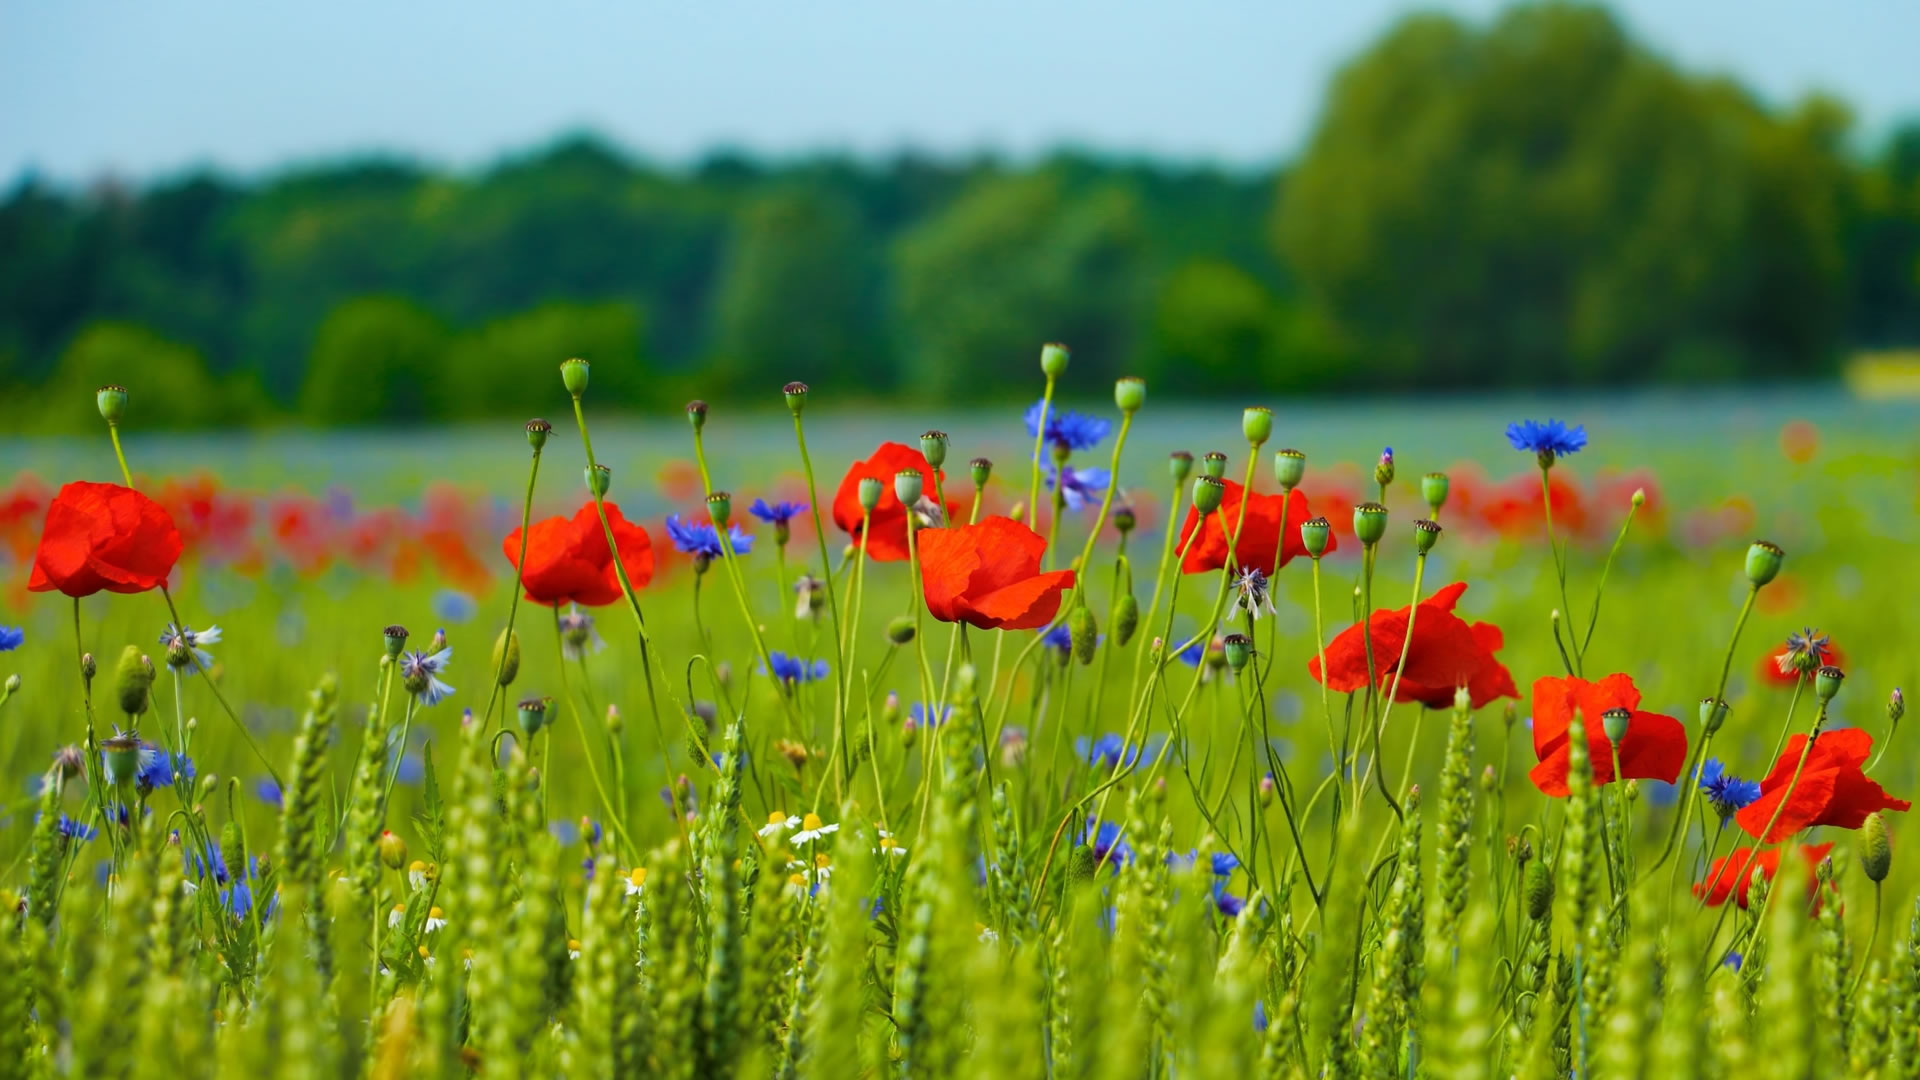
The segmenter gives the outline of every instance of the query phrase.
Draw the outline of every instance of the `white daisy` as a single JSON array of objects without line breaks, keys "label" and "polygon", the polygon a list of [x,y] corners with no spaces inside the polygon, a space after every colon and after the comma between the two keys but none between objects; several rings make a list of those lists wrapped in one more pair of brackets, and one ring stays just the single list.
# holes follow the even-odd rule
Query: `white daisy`
[{"label": "white daisy", "polygon": [[758,830],[758,835],[763,838],[769,837],[798,827],[802,824],[802,819],[786,815],[783,811],[775,811],[769,814],[768,822]]},{"label": "white daisy", "polygon": [[810,812],[803,818],[801,831],[794,834],[793,841],[796,845],[809,843],[838,831],[839,823],[824,824],[817,814]]}]

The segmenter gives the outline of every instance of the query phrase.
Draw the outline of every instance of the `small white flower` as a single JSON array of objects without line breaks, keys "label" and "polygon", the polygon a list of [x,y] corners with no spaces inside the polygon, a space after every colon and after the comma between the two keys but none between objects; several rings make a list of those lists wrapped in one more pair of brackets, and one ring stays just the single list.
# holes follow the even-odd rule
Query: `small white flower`
[{"label": "small white flower", "polygon": [[581,954],[580,941],[570,939],[568,943],[568,955],[570,960],[576,960],[580,958]]},{"label": "small white flower", "polygon": [[795,833],[792,839],[796,845],[809,843],[838,831],[839,823],[824,824],[818,815],[810,812],[803,818],[801,831]]},{"label": "small white flower", "polygon": [[770,814],[767,824],[763,825],[758,831],[758,835],[763,838],[776,835],[781,832],[799,827],[803,821],[798,817],[788,816],[781,811],[775,811]]},{"label": "small white flower", "polygon": [[641,867],[633,870],[623,877],[626,896],[633,896],[642,893],[647,875],[647,868]]},{"label": "small white flower", "polygon": [[417,891],[425,887],[428,881],[428,875],[426,863],[416,860],[409,866],[407,874],[410,889]]},{"label": "small white flower", "polygon": [[999,934],[994,930],[984,924],[977,924],[978,933],[977,938],[979,942],[988,944],[997,943],[1000,939]]},{"label": "small white flower", "polygon": [[430,910],[424,925],[424,931],[431,933],[441,929],[447,925],[447,921],[441,908],[435,905]]},{"label": "small white flower", "polygon": [[394,928],[399,926],[404,919],[405,908],[404,904],[396,904],[391,910],[387,921],[389,928]]}]

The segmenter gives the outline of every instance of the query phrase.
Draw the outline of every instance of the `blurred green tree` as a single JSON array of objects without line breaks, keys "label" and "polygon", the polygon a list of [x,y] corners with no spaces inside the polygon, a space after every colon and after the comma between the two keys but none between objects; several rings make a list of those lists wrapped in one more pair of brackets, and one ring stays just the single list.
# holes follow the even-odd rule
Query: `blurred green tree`
[{"label": "blurred green tree", "polygon": [[94,397],[99,386],[110,384],[127,385],[142,428],[183,429],[213,426],[242,426],[263,421],[271,412],[259,384],[243,378],[216,381],[208,371],[204,357],[193,347],[164,338],[144,326],[115,322],[89,324],[63,351],[52,374],[20,417],[29,429],[45,431],[90,430],[101,424]]},{"label": "blurred green tree", "polygon": [[878,366],[872,341],[862,331],[872,324],[863,308],[873,274],[870,243],[852,206],[840,198],[810,186],[770,193],[743,206],[733,225],[713,306],[716,372],[768,391],[796,378],[875,390],[888,388],[891,373]]},{"label": "blurred green tree", "polygon": [[591,304],[555,301],[487,323],[454,339],[447,351],[447,377],[439,381],[447,396],[448,415],[476,419],[538,413],[528,402],[559,401],[558,364],[572,356],[588,360],[591,366],[591,391],[596,404],[633,411],[660,401],[647,376],[642,353],[643,318],[636,305],[615,300]]},{"label": "blurred green tree", "polygon": [[459,372],[449,364],[447,329],[439,319],[412,301],[390,295],[352,299],[336,307],[319,327],[300,397],[302,417],[314,424],[362,425],[394,421],[415,421],[456,416],[453,387],[459,380]]}]

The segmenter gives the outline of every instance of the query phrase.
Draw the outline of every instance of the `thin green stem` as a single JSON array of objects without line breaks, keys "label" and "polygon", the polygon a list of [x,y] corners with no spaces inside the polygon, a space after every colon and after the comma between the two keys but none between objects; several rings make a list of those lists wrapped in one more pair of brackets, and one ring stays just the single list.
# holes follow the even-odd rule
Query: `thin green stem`
[{"label": "thin green stem", "polygon": [[[529,476],[523,507],[519,556],[515,561],[515,576],[511,594],[509,616],[504,634],[509,647],[503,647],[497,661],[493,682],[482,718],[483,730],[490,728],[494,703],[501,697],[504,686],[503,677],[508,651],[512,641],[518,605],[521,597],[524,569],[530,534],[530,514],[541,457],[541,448],[535,447],[532,451]],[[506,721],[504,708],[501,722]]]}]

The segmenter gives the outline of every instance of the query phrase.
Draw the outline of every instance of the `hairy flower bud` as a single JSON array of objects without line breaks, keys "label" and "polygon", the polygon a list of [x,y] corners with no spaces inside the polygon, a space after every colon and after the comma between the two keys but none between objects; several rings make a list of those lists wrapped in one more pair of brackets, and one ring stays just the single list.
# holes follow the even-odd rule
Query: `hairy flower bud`
[{"label": "hairy flower bud", "polygon": [[121,711],[132,718],[143,715],[148,709],[151,688],[155,675],[155,669],[150,659],[141,653],[136,646],[128,645],[123,651],[115,669],[115,691]]},{"label": "hairy flower bud", "polygon": [[1886,878],[1890,869],[1891,855],[1888,829],[1883,814],[1877,811],[1868,815],[1861,831],[1861,859],[1863,869],[1870,881],[1878,883]]},{"label": "hairy flower bud", "polygon": [[1391,447],[1385,447],[1379,458],[1374,471],[1375,484],[1383,488],[1391,484],[1395,477],[1395,464],[1393,452]]},{"label": "hairy flower bud", "polygon": [[1528,864],[1524,875],[1523,892],[1529,917],[1536,922],[1543,922],[1549,917],[1554,893],[1554,882],[1545,861],[1533,861]]},{"label": "hairy flower bud", "polygon": [[1123,646],[1127,644],[1137,629],[1140,618],[1140,610],[1136,598],[1130,593],[1123,593],[1115,603],[1112,628],[1117,646]]},{"label": "hairy flower bud", "polygon": [[1069,616],[1068,623],[1073,655],[1083,665],[1091,663],[1094,657],[1098,641],[1097,629],[1094,615],[1086,604],[1078,603]]},{"label": "hairy flower bud", "polygon": [[518,633],[510,629],[503,629],[497,638],[493,650],[493,665],[498,673],[498,684],[503,687],[511,685],[517,676],[521,660],[521,648]]}]

